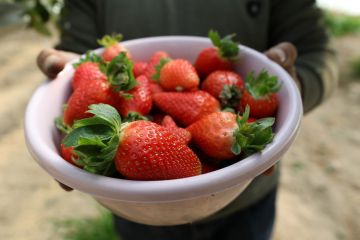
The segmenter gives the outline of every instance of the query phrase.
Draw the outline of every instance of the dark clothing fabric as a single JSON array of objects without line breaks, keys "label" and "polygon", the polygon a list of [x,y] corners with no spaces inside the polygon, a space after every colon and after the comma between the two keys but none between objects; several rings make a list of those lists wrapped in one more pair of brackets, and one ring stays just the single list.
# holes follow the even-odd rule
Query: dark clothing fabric
[{"label": "dark clothing fabric", "polygon": [[114,216],[114,222],[117,230],[120,235],[122,240],[221,240],[231,240],[235,239],[252,240],[270,240],[275,217],[275,206],[277,190],[274,187],[268,194],[255,204],[243,210],[224,218],[220,218],[215,220],[198,223],[182,225],[162,227],[150,226],[136,223]]}]

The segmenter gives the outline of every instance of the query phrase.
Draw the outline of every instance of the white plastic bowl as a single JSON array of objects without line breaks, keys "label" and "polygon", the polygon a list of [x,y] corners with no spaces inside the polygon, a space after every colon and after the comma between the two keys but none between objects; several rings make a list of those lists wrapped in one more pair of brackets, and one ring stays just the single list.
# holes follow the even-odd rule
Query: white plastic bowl
[{"label": "white plastic bowl", "polygon": [[[202,219],[216,212],[224,207],[240,194],[255,177],[277,162],[288,149],[295,139],[302,115],[302,108],[301,99],[297,88],[290,76],[279,66],[260,53],[245,46],[241,46],[240,59],[237,69],[243,77],[250,71],[258,72],[266,68],[270,74],[278,76],[282,83],[282,88],[279,93],[280,103],[276,121],[276,137],[264,150],[232,165],[213,172],[198,176],[174,180],[158,181],[135,181],[118,179],[92,174],[74,166],[63,160],[59,154],[60,135],[54,124],[54,119],[61,114],[62,105],[66,102],[70,92],[70,82],[73,72],[73,67],[69,63],[53,82],[47,81],[38,88],[33,95],[28,105],[25,118],[25,135],[28,148],[34,158],[52,177],[73,188],[93,196],[96,200],[116,214],[133,221],[151,225],[173,225],[187,223]],[[178,36],[144,38],[121,43],[130,50],[134,60],[148,60],[152,53],[158,50],[163,50],[169,53],[173,58],[184,58],[193,62],[200,51],[211,44],[208,38]],[[96,52],[102,52],[99,48]]]}]

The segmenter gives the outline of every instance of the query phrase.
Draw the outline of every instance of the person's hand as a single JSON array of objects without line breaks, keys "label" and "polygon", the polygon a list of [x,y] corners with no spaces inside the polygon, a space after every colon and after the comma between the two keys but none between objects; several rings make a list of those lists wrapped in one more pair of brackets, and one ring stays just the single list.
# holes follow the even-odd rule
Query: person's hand
[{"label": "person's hand", "polygon": [[[267,56],[267,57],[275,62],[285,69],[292,77],[297,85],[299,89],[300,92],[301,90],[301,85],[296,72],[295,63],[297,56],[297,50],[295,46],[291,43],[289,42],[282,42],[272,47],[263,53]],[[272,175],[275,169],[276,165],[274,165],[261,174],[267,176],[268,176]]]},{"label": "person's hand", "polygon": [[78,57],[78,55],[74,53],[70,52],[68,52],[52,49],[44,49],[38,54],[37,59],[37,64],[40,70],[50,79],[54,79],[57,75],[64,67],[67,62],[73,59]]}]

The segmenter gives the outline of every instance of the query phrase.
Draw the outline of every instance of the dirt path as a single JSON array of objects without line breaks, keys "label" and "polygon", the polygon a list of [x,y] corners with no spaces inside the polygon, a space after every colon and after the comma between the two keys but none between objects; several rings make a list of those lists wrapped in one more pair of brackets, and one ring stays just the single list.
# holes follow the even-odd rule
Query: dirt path
[{"label": "dirt path", "polygon": [[[304,118],[300,133],[294,145],[284,159],[281,184],[278,203],[278,218],[274,240],[300,240],[315,239],[338,240],[356,240],[360,234],[360,178],[358,177],[360,149],[360,122],[360,81],[352,80],[347,69],[348,60],[360,55],[360,37],[346,37],[337,39],[335,43],[340,53],[340,62],[342,73],[341,87],[331,99],[321,107]],[[0,111],[0,181],[2,185],[0,192],[0,239],[15,240],[23,240],[62,239],[60,230],[56,228],[55,220],[71,218],[95,216],[98,212],[96,202],[89,197],[78,192],[67,193],[61,190],[57,185],[31,158],[26,149],[23,137],[23,115],[27,101],[35,87],[43,80],[43,76],[36,69],[34,58],[41,48],[52,45],[54,40],[44,39],[29,31],[17,31],[5,36],[0,36],[0,95],[1,102]]]}]

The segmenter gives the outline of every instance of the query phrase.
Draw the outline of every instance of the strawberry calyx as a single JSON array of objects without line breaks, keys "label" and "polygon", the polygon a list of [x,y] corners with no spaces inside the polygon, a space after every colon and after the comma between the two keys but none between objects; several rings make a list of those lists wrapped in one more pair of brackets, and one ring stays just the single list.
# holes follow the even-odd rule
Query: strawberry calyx
[{"label": "strawberry calyx", "polygon": [[82,64],[86,62],[92,62],[100,64],[103,64],[103,59],[98,55],[93,52],[89,51],[83,56],[83,57],[79,59],[79,61],[73,64],[73,67],[76,68],[80,66]]},{"label": "strawberry calyx", "polygon": [[238,105],[240,101],[242,94],[241,90],[235,85],[224,85],[224,86],[219,96],[220,102],[222,107],[225,108],[236,108]]},{"label": "strawberry calyx", "polygon": [[121,129],[122,129],[121,118],[116,109],[109,105],[105,104],[91,104],[89,108],[88,112],[95,115],[92,117],[75,121],[73,128],[63,140],[64,147],[73,147],[73,151],[78,157],[77,162],[76,163],[84,169],[89,172],[108,176],[112,174],[116,171],[114,161],[117,149],[119,145]]},{"label": "strawberry calyx", "polygon": [[273,93],[277,92],[281,89],[281,85],[278,80],[277,76],[271,76],[266,70],[262,70],[256,77],[253,71],[249,73],[246,77],[245,82],[245,87],[247,91],[251,94],[254,99],[257,99],[265,97]]},{"label": "strawberry calyx", "polygon": [[155,73],[156,74],[152,75],[151,79],[156,81],[157,82],[158,82],[160,78],[160,74],[161,70],[163,67],[165,65],[173,59],[167,58],[161,58],[159,62],[159,64],[155,65]]},{"label": "strawberry calyx", "polygon": [[121,52],[121,53],[111,60],[111,62],[103,64],[101,66],[102,71],[106,73],[108,80],[112,86],[115,92],[125,91],[129,91],[137,85],[137,82],[133,73],[133,62],[126,56],[126,52]]},{"label": "strawberry calyx", "polygon": [[228,35],[222,38],[220,36],[218,32],[213,30],[209,30],[208,36],[210,39],[213,45],[218,48],[219,53],[221,57],[227,59],[231,61],[236,61],[238,57],[239,49],[238,43],[237,43],[232,40],[235,35],[235,34]]},{"label": "strawberry calyx", "polygon": [[102,37],[103,38],[97,40],[97,43],[102,46],[106,48],[119,43],[123,38],[123,34],[113,33],[110,35],[106,35]]},{"label": "strawberry calyx", "polygon": [[262,150],[266,147],[266,145],[272,141],[274,137],[274,134],[272,130],[272,127],[275,122],[275,118],[272,117],[259,119],[253,122],[248,122],[249,117],[250,113],[250,107],[247,105],[244,112],[242,116],[237,115],[236,120],[238,127],[233,133],[234,141],[231,150],[235,155],[243,154],[245,157]]},{"label": "strawberry calyx", "polygon": [[136,112],[130,111],[126,117],[124,119],[123,117],[123,122],[131,122],[141,120],[149,120],[148,118]]}]

